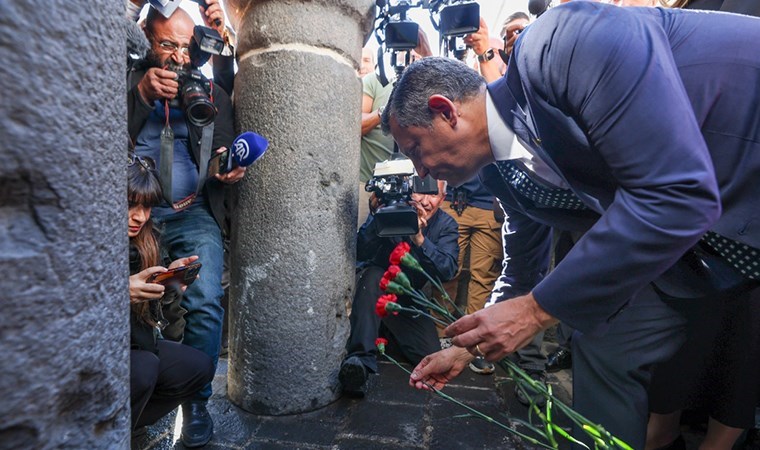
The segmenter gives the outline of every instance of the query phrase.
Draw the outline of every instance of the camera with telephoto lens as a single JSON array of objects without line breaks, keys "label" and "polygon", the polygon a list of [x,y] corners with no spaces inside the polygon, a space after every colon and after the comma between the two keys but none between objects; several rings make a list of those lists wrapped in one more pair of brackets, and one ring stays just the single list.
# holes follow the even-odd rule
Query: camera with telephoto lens
[{"label": "camera with telephoto lens", "polygon": [[407,159],[395,159],[376,163],[373,173],[373,177],[366,183],[365,188],[366,192],[373,192],[382,206],[375,211],[374,218],[377,224],[378,231],[377,235],[381,237],[405,236],[414,235],[419,231],[417,210],[410,205],[412,193],[425,194],[438,194],[438,184],[436,180],[429,176],[423,179],[415,175],[413,163]]},{"label": "camera with telephoto lens", "polygon": [[211,98],[213,91],[213,83],[203,75],[199,68],[204,65],[213,54],[220,54],[224,48],[224,41],[216,30],[202,26],[195,26],[194,31],[194,36],[189,48],[189,54],[191,62],[190,66],[183,66],[171,64],[166,69],[177,74],[178,90],[177,96],[169,102],[169,106],[175,108],[182,108],[188,121],[195,126],[203,127],[214,122],[217,111]]}]

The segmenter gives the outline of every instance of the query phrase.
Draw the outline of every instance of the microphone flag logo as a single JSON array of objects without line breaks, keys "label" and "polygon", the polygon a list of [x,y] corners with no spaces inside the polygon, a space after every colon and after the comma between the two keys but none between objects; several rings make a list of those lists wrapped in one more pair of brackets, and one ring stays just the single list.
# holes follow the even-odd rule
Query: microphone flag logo
[{"label": "microphone flag logo", "polygon": [[233,151],[238,161],[246,161],[250,153],[249,143],[243,138],[241,137],[234,142],[233,145],[234,148]]}]

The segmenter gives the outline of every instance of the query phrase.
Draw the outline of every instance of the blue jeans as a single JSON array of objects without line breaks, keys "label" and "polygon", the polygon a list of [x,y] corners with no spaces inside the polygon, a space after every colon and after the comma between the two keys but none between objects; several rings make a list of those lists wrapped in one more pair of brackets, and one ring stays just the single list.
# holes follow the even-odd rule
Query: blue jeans
[{"label": "blue jeans", "polygon": [[[198,256],[202,266],[198,279],[186,289],[181,305],[188,311],[184,317],[186,322],[183,343],[206,353],[212,360],[216,369],[220,350],[222,327],[224,313],[221,303],[223,292],[221,281],[223,266],[223,247],[221,230],[207,207],[196,207],[191,209],[171,215],[153,219],[161,231],[161,244],[168,252],[171,260],[194,255]],[[199,400],[206,400],[211,396],[212,390],[210,381],[197,395]]]}]

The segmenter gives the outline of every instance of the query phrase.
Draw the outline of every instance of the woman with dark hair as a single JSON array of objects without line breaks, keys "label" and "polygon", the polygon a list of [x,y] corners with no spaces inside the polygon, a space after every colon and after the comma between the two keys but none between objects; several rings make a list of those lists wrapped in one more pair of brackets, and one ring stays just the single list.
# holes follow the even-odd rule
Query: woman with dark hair
[{"label": "woman with dark hair", "polygon": [[164,314],[178,311],[182,292],[186,286],[168,287],[147,281],[151,275],[189,264],[197,260],[197,256],[178,259],[169,264],[168,269],[160,265],[160,251],[150,218],[151,208],[160,203],[162,196],[160,184],[155,172],[155,164],[152,159],[130,154],[128,169],[128,234],[130,241],[130,269],[129,288],[131,312],[130,390],[133,429],[153,424],[195,394],[213,378],[214,368],[211,359],[204,353],[193,348],[164,338],[181,339],[181,321],[172,328]]}]

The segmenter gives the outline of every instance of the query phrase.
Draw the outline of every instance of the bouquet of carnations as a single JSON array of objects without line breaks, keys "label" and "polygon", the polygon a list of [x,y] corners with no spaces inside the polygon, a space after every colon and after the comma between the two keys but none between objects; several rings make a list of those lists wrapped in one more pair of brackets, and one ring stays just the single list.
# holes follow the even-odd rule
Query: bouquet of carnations
[{"label": "bouquet of carnations", "polygon": [[[498,421],[462,403],[430,385],[426,386],[435,394],[466,409],[476,416],[494,424],[530,443],[547,448],[558,448],[558,439],[564,439],[587,448],[588,446],[574,438],[554,421],[558,414],[563,414],[588,435],[596,448],[633,450],[629,445],[607,432],[600,424],[593,423],[553,396],[551,387],[532,378],[508,358],[504,358],[497,363],[516,384],[526,397],[531,399],[529,420],[511,419],[526,428],[525,433]],[[447,326],[463,315],[445,291],[440,281],[429,276],[418,262],[410,253],[410,245],[403,241],[391,253],[389,266],[380,283],[380,288],[386,293],[378,298],[376,305],[376,313],[381,317],[385,317],[389,314],[410,314],[414,316],[425,316],[442,325]],[[430,298],[419,290],[413,288],[408,276],[402,271],[402,267],[421,273],[440,294],[441,300]],[[376,343],[379,353],[403,370],[410,372],[385,352],[386,339],[378,338]],[[397,295],[405,295],[412,299],[413,306],[403,306],[397,303]],[[545,406],[539,408],[538,401],[542,396],[545,400]]]}]

